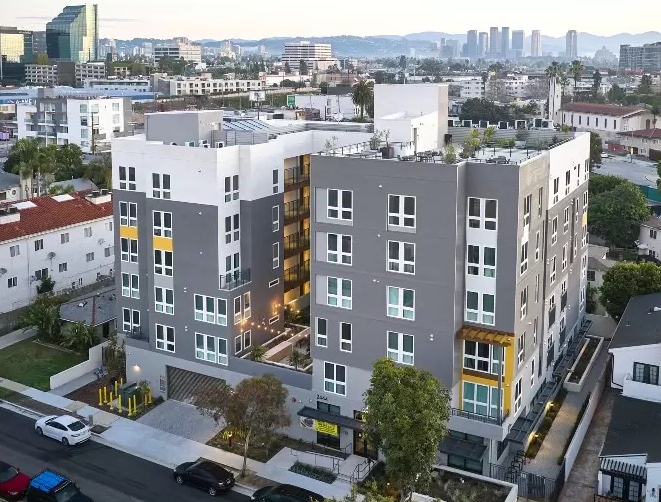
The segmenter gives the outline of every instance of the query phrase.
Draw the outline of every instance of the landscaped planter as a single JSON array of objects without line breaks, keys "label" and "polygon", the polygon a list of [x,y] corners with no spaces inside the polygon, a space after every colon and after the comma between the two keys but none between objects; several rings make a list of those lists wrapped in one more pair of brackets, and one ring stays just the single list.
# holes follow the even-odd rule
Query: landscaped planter
[{"label": "landscaped planter", "polygon": [[[570,392],[581,392],[586,379],[590,372],[601,350],[604,340],[603,338],[587,336],[584,344],[576,360],[572,366],[564,382],[564,388]],[[593,354],[588,353],[594,349]]]}]

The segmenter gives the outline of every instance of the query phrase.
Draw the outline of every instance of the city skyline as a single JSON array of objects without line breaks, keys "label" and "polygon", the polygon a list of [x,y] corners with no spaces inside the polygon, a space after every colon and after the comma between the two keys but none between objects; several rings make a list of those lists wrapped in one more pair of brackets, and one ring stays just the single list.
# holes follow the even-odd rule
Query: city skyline
[{"label": "city skyline", "polygon": [[[181,4],[172,0],[144,0],[138,3],[127,0],[96,0],[99,7],[100,38],[171,38],[177,36],[187,36],[192,39],[258,39],[290,35],[300,37],[399,35],[429,31],[456,33],[464,33],[479,26],[479,31],[487,31],[488,26],[508,26],[528,32],[538,28],[545,36],[562,37],[570,29],[602,36],[609,36],[625,33],[642,33],[655,30],[654,17],[636,17],[614,18],[606,12],[591,11],[568,20],[565,13],[569,11],[576,13],[577,5],[567,0],[559,0],[553,10],[536,19],[532,27],[529,5],[522,0],[513,0],[508,11],[487,7],[484,0],[478,1],[478,5],[459,5],[451,27],[440,24],[436,20],[444,18],[441,5],[431,6],[422,0],[414,0],[408,4],[409,9],[392,17],[389,12],[375,12],[371,5],[357,5],[347,0],[340,0],[328,11],[322,28],[301,30],[300,22],[296,16],[280,16],[284,12],[281,5],[260,0],[250,3],[251,10],[259,12],[259,17],[251,16],[250,22],[236,23],[236,16],[224,16],[224,9],[206,0],[198,0],[196,7],[188,7],[186,16],[182,15]],[[28,4],[14,3],[5,7],[3,24],[31,30],[40,30],[66,6],[83,3],[57,0],[31,0]],[[648,5],[641,0],[633,0],[629,5],[632,10],[642,9]],[[476,10],[483,15],[483,21],[474,19]],[[362,21],[369,16],[374,21],[367,24]],[[279,23],[271,23],[271,19],[279,19]],[[345,16],[349,10],[353,16]],[[486,7],[479,7],[483,1]]]}]

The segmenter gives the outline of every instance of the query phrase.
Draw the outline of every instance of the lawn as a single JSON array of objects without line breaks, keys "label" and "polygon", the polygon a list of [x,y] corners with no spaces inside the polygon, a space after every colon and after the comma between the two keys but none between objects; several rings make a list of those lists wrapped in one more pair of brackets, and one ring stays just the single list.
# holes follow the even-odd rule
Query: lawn
[{"label": "lawn", "polygon": [[38,344],[28,339],[9,346],[0,351],[0,377],[8,379],[44,391],[50,390],[50,376],[76,365],[86,360],[87,356]]}]

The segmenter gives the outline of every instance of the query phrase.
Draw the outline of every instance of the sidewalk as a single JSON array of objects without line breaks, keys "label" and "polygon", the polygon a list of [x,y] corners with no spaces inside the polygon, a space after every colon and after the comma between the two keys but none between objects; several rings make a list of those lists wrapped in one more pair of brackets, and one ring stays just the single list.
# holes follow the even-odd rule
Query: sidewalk
[{"label": "sidewalk", "polygon": [[0,350],[36,335],[36,330],[33,328],[29,328],[25,330],[21,329],[12,332],[0,337]]},{"label": "sidewalk", "polygon": [[[241,456],[156,429],[140,423],[52,393],[40,391],[6,379],[0,379],[0,387],[14,391],[46,405],[61,409],[65,413],[76,414],[85,419],[91,419],[94,425],[100,425],[109,429],[99,434],[93,434],[93,440],[99,443],[155,463],[172,468],[181,463],[198,459],[202,457],[217,462],[237,471],[241,469],[243,460]],[[247,468],[258,476],[277,483],[287,483],[305,488],[328,498],[340,499],[350,493],[351,487],[349,482],[337,479],[332,485],[291,472],[285,468],[248,459]]]}]

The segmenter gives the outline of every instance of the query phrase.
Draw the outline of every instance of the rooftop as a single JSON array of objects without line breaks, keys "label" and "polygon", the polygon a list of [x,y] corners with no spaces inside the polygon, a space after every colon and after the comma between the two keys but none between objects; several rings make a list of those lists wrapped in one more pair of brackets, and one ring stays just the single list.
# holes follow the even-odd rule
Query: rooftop
[{"label": "rooftop", "polygon": [[611,349],[657,344],[661,343],[661,293],[650,294],[632,297],[629,301],[616,329],[608,349]]},{"label": "rooftop", "polygon": [[66,197],[60,196],[44,196],[17,203],[8,203],[0,204],[0,209],[15,207],[19,209],[20,220],[0,224],[0,242],[8,241],[31,235],[48,232],[61,228],[72,226],[99,219],[111,217],[113,212],[112,202],[96,204],[86,198],[87,192],[75,192]]},{"label": "rooftop", "polygon": [[646,108],[642,106],[623,106],[612,104],[585,103],[579,102],[577,103],[568,103],[562,106],[561,110],[566,111],[599,115],[604,115],[618,117],[632,115],[646,110]]},{"label": "rooftop", "polygon": [[655,129],[647,129],[632,131],[620,132],[619,135],[624,136],[630,137],[631,136],[640,138],[651,139],[661,139],[661,129],[653,128]]},{"label": "rooftop", "polygon": [[4,190],[12,188],[19,187],[20,185],[20,176],[13,174],[0,170],[0,190]]},{"label": "rooftop", "polygon": [[652,228],[661,230],[661,217],[656,217],[652,216],[644,222],[641,225]]},{"label": "rooftop", "polygon": [[618,395],[615,399],[611,420],[600,456],[647,455],[647,463],[661,462],[661,442],[652,438],[658,438],[658,427],[661,422],[661,403],[653,402],[631,398]]},{"label": "rooftop", "polygon": [[115,287],[109,289],[89,297],[62,304],[60,308],[60,320],[70,322],[82,322],[89,326],[97,326],[116,319],[116,314],[115,310],[116,304],[116,298]]}]

